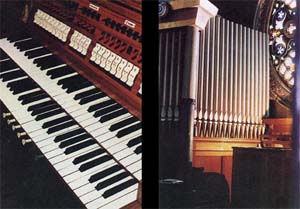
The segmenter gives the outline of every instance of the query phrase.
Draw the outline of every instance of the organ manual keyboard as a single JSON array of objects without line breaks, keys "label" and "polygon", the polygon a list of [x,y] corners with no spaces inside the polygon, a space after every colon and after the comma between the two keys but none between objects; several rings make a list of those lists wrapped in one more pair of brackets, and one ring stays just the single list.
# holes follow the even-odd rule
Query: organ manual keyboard
[{"label": "organ manual keyboard", "polygon": [[121,208],[137,200],[138,186],[142,179],[141,164],[142,146],[141,123],[141,96],[142,92],[141,71],[142,67],[141,52],[141,2],[132,0],[124,1],[97,1],[73,0],[71,1],[33,1],[32,5],[27,5],[30,9],[26,26],[27,31],[9,34],[0,40],[1,53],[0,58],[1,69],[0,74],[0,99],[9,111],[3,114],[24,145],[33,142],[86,208]]}]

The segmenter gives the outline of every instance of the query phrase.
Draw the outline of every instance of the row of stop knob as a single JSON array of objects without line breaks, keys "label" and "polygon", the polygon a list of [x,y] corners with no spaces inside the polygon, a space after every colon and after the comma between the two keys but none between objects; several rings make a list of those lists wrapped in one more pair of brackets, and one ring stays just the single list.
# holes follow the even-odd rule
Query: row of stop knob
[{"label": "row of stop knob", "polygon": [[21,139],[22,145],[25,146],[27,144],[32,142],[32,140],[28,135],[23,129],[21,125],[18,122],[13,116],[12,113],[8,112],[6,112],[2,114],[3,119],[6,119],[6,121],[8,125],[11,125],[12,130],[15,131],[18,138]]}]

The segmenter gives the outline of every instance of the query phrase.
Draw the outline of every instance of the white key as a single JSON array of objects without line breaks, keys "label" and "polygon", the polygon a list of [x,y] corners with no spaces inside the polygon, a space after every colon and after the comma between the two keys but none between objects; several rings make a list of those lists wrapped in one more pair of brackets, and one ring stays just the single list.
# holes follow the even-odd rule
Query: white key
[{"label": "white key", "polygon": [[[96,199],[97,198],[101,197],[104,191],[105,192],[107,190],[112,188],[133,178],[131,177],[127,177],[125,178],[120,180],[120,181],[113,183],[113,184],[106,187],[98,191],[94,190],[96,192],[91,192],[80,197],[81,200],[84,204],[92,201]],[[75,191],[74,192],[77,194]]]},{"label": "white key", "polygon": [[114,155],[116,153],[122,150],[127,149],[128,149],[127,143],[132,139],[137,137],[142,135],[140,134],[126,138],[123,138],[125,139],[121,141],[115,144],[114,144],[111,146],[110,147],[106,146],[107,150],[108,149],[110,153]]},{"label": "white key", "polygon": [[78,43],[78,48],[76,49],[80,52],[82,52],[84,45],[85,41],[87,40],[86,36],[82,35]]},{"label": "white key", "polygon": [[57,163],[61,162],[66,159],[71,158],[73,158],[84,153],[94,149],[99,148],[99,145],[98,144],[94,144],[94,145],[89,146],[72,153],[71,153],[67,155],[64,154],[64,153],[58,156],[48,159],[53,165],[57,164]]},{"label": "white key", "polygon": [[105,52],[104,51],[102,58],[101,56],[100,67],[105,68],[106,62],[111,53],[112,52],[108,49],[106,49]]},{"label": "white key", "polygon": [[130,72],[133,68],[133,64],[129,62],[128,63],[124,69],[122,73],[121,80],[121,81],[126,82],[128,80],[128,76]]},{"label": "white key", "polygon": [[[120,142],[127,140],[129,141],[130,140],[133,138],[137,137],[137,136],[141,135],[141,129],[140,129],[138,130],[137,130],[131,133],[120,138],[116,137],[113,138],[109,140],[104,142],[100,140],[100,144],[101,142],[102,144],[105,148],[110,148],[110,147],[115,145],[116,147],[119,141]],[[98,138],[95,139],[98,141]]]},{"label": "white key", "polygon": [[141,160],[138,161],[132,164],[127,167],[129,171],[133,172],[141,170],[142,164]]},{"label": "white key", "polygon": [[33,137],[31,138],[36,137],[35,143],[36,142],[37,142],[47,139],[51,137],[55,137],[61,134],[66,133],[74,129],[74,128],[79,127],[78,125],[74,125],[74,126],[69,127],[59,131],[52,134],[45,134],[41,133],[35,134],[37,136],[33,136],[32,132],[30,135]]},{"label": "white key", "polygon": [[[77,157],[71,158],[65,158],[65,160],[64,161],[60,161],[60,162],[54,165],[55,169],[57,170],[61,170],[67,167],[71,167],[69,166],[74,167],[72,166],[78,167],[78,169],[80,165],[84,163],[88,162],[97,158],[101,156],[102,155],[99,155],[95,156],[85,161],[80,163],[81,164],[74,165],[73,162],[73,160]],[[87,152],[84,154],[88,153],[90,152]],[[92,149],[95,150],[97,149]],[[79,154],[78,156],[80,156]]]},{"label": "white key", "polygon": [[112,52],[111,53],[109,57],[108,57],[105,65],[105,69],[106,71],[110,71],[111,69],[112,62],[113,62],[116,57],[116,54]]},{"label": "white key", "polygon": [[87,38],[87,39],[84,44],[82,52],[83,55],[86,55],[87,54],[87,50],[91,42],[91,39]]},{"label": "white key", "polygon": [[98,171],[88,174],[90,175],[85,175],[85,176],[70,183],[69,186],[74,190],[76,190],[76,194],[79,196],[82,196],[90,192],[95,190],[95,186],[100,182],[104,181],[125,171],[126,170],[122,169],[106,176],[94,182],[89,182],[90,177],[94,174],[97,173],[101,172],[113,166],[118,164],[114,163],[97,170]]},{"label": "white key", "polygon": [[[59,148],[59,145],[58,143],[53,143],[46,146],[42,147],[40,147],[41,151],[42,149],[44,153],[46,153],[56,149]],[[79,142],[77,142],[71,145],[72,146],[82,143],[86,141],[91,140],[91,138],[87,138]],[[64,150],[68,147],[64,148],[60,148],[62,151],[66,151]]]},{"label": "white key", "polygon": [[101,61],[101,58],[106,50],[107,49],[103,46],[100,46],[100,48],[97,54],[96,58],[95,63],[99,65]]},{"label": "white key", "polygon": [[131,116],[128,112],[127,114],[122,115],[105,122],[106,123],[99,123],[93,124],[89,126],[88,126],[84,128],[95,137],[96,137],[103,133],[103,132],[102,128],[101,131],[97,131],[102,127],[107,126],[109,126],[114,123],[117,122],[118,122]]},{"label": "white key", "polygon": [[111,65],[110,73],[114,75],[116,74],[118,65],[121,63],[122,59],[120,56],[116,55],[116,56]]},{"label": "white key", "polygon": [[128,62],[127,60],[123,59],[122,59],[121,63],[118,65],[115,76],[118,78],[121,78],[122,74],[122,73]]},{"label": "white key", "polygon": [[[74,182],[73,184],[74,186],[73,188],[75,189],[80,187],[88,182],[91,176],[102,171],[111,167],[115,165],[117,165],[116,161],[111,160],[109,164],[108,162],[105,166],[95,166],[98,168],[95,168],[88,170],[83,173],[82,174],[80,179],[78,179],[76,175],[69,175],[64,177],[65,181],[69,183]],[[86,182],[83,184],[81,183]]]},{"label": "white key", "polygon": [[95,61],[96,60],[96,56],[98,52],[100,49],[101,45],[98,43],[96,43],[96,44],[92,51],[92,55],[90,59],[91,61]]},{"label": "white key", "polygon": [[[78,171],[80,172],[79,169],[81,165],[81,164],[78,165],[68,166],[61,169],[57,169],[63,177],[64,176],[65,176],[71,173]],[[105,156],[106,155],[108,154],[104,153],[100,155],[95,158],[94,159]],[[62,164],[66,164],[68,162],[62,162]],[[60,164],[56,164],[57,167]],[[87,162],[92,161],[92,159],[90,160]]]},{"label": "white key", "polygon": [[[117,162],[115,161],[111,159],[111,160],[105,162],[101,164],[87,170],[83,172],[78,171],[76,172],[70,173],[64,176],[65,181],[68,183],[72,182],[67,179],[72,179],[76,181],[72,181],[73,182],[72,186],[74,189],[77,188],[77,191],[73,191],[78,195],[80,195],[85,193],[86,188],[79,187],[81,186],[81,181],[79,184],[77,181],[78,177],[78,173],[81,173],[81,178],[85,178],[88,182],[88,180],[90,177],[90,175],[103,169],[105,169],[115,164]],[[67,173],[66,171],[63,172]],[[90,184],[89,186],[91,186]]]},{"label": "white key", "polygon": [[114,157],[118,160],[126,159],[127,158],[133,154],[135,155],[133,156],[137,156],[141,155],[139,154],[134,153],[134,150],[142,144],[138,144],[130,148],[128,147],[116,153],[114,153]]},{"label": "white key", "polygon": [[109,198],[106,199],[102,198],[98,198],[93,201],[86,204],[85,206],[90,209],[97,208],[101,208],[103,205],[105,209],[105,205],[109,203],[113,200],[117,199],[133,191],[138,189],[138,185],[137,183],[133,185],[118,193],[114,195]]},{"label": "white key", "polygon": [[116,198],[114,201],[112,201],[109,203],[103,206],[99,207],[100,208],[120,208],[127,205],[132,202],[136,200],[137,198],[137,196],[138,190],[134,190],[130,192],[129,193],[124,195],[124,196]]},{"label": "white key", "polygon": [[133,84],[135,79],[139,72],[139,68],[137,66],[133,66],[133,68],[130,72],[128,76],[128,80],[127,80],[126,84],[131,87]]},{"label": "white key", "polygon": [[62,113],[52,116],[40,121],[31,120],[31,121],[27,123],[23,123],[22,126],[23,128],[27,130],[28,133],[33,133],[41,129],[42,129],[42,125],[46,122],[56,119],[61,117],[66,116],[66,113]]},{"label": "white key", "polygon": [[139,170],[133,173],[133,174],[138,180],[142,180],[142,170]]}]

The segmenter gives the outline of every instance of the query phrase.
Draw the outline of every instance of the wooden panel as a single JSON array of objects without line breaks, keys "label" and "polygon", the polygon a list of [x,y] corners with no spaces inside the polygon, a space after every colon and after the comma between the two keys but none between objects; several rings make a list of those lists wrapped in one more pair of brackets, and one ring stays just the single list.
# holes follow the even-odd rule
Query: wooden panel
[{"label": "wooden panel", "polygon": [[204,167],[204,171],[207,172],[214,172],[221,173],[221,165],[222,161],[220,156],[198,156],[193,159],[193,167]]},{"label": "wooden panel", "polygon": [[264,119],[263,121],[267,126],[267,130],[268,134],[273,135],[291,135],[292,131],[292,125],[293,121],[292,118],[267,118],[269,119]]},{"label": "wooden panel", "polygon": [[223,157],[222,158],[222,165],[221,163],[222,169],[221,167],[222,172],[221,172],[225,177],[228,183],[229,187],[229,192],[231,195],[231,191],[232,175],[232,157],[230,156],[225,156]]},{"label": "wooden panel", "polygon": [[193,152],[195,156],[232,156],[232,147],[257,147],[260,142],[259,140],[255,139],[238,139],[218,138],[208,138],[194,137]]},{"label": "wooden panel", "polygon": [[229,191],[231,191],[231,183],[232,175],[231,177],[232,171],[232,157],[230,156],[223,156],[225,157],[219,156],[198,156],[193,158],[193,167],[202,167],[204,168],[204,172],[215,172],[224,175],[227,181],[229,187]]},{"label": "wooden panel", "polygon": [[266,147],[274,147],[287,148],[291,148],[292,146],[292,131],[293,119],[291,118],[267,118],[269,119],[264,119],[263,121],[266,125],[266,132],[263,137],[263,146]]},{"label": "wooden panel", "polygon": [[203,167],[205,172],[216,172],[224,175],[226,179],[229,186],[229,190],[231,194],[232,169],[232,159],[233,147],[257,147],[260,142],[259,140],[238,139],[216,138],[205,138],[195,137],[193,147],[193,164],[192,162],[193,167]]}]

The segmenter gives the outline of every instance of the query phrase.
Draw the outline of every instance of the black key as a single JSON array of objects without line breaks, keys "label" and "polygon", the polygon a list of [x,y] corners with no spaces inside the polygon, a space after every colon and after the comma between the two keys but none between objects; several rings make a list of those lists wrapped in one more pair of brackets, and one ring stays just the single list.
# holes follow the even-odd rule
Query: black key
[{"label": "black key", "polygon": [[[68,87],[68,85],[76,85],[77,84],[78,81],[78,83],[88,81],[88,80],[79,74],[77,75],[75,75],[77,76],[73,78],[66,82],[67,83],[63,85],[67,85],[65,86]],[[76,83],[74,83],[75,81]]]},{"label": "black key", "polygon": [[127,188],[139,182],[135,179],[131,179],[127,181],[110,189],[105,191],[102,196],[105,198],[107,198]]},{"label": "black key", "polygon": [[28,34],[23,31],[18,33],[13,32],[15,33],[9,35],[7,38],[10,42],[14,42],[19,40],[28,39],[26,38],[31,38]]},{"label": "black key", "polygon": [[66,75],[70,74],[74,72],[74,69],[69,66],[65,66],[63,67],[57,68],[47,71],[47,75],[51,75],[50,76],[51,79],[55,79]]},{"label": "black key", "polygon": [[17,92],[19,91],[22,92],[26,90],[24,89],[29,90],[33,88],[33,87],[37,87],[37,84],[31,80],[31,79],[27,77],[27,78],[22,79],[17,81],[9,82],[7,85],[8,89],[9,87],[11,91],[15,91]]},{"label": "black key", "polygon": [[81,79],[79,78],[83,76],[80,75],[74,75],[67,78],[61,79],[56,83],[59,85],[65,85],[69,83],[73,83],[72,82],[77,80],[75,79]]},{"label": "black key", "polygon": [[119,131],[116,135],[119,139],[120,138],[133,132],[139,129],[140,129],[142,124],[140,123],[136,124],[135,124]]},{"label": "black key", "polygon": [[48,60],[48,62],[44,63],[46,64],[41,65],[41,70],[43,70],[53,67],[64,64],[64,63],[59,57],[55,55],[56,56],[51,59],[52,60]]},{"label": "black key", "polygon": [[24,50],[34,48],[38,46],[41,46],[41,44],[40,44],[34,39],[29,39],[27,40],[26,40],[14,43],[14,46],[18,49],[24,51]]},{"label": "black key", "polygon": [[67,148],[65,148],[67,149],[63,152],[67,155],[77,151],[83,148],[87,147],[96,143],[96,140],[92,139],[90,140],[88,140],[78,144],[72,146]]},{"label": "black key", "polygon": [[36,84],[30,83],[24,83],[23,86],[19,85],[20,84],[15,85],[10,88],[10,91],[14,92],[14,94],[16,94],[31,90],[36,88],[37,86]]},{"label": "black key", "polygon": [[85,133],[85,130],[80,128],[75,130],[74,130],[67,133],[65,133],[61,135],[55,137],[54,142],[58,143],[59,142],[69,138],[80,134]]},{"label": "black key", "polygon": [[65,89],[73,85],[77,85],[76,84],[81,82],[88,81],[85,78],[80,75],[75,75],[73,76],[59,80],[57,83],[60,85],[62,84],[62,88]]},{"label": "black key", "polygon": [[127,144],[127,145],[129,148],[134,146],[142,142],[142,136],[140,136],[135,138],[134,138],[130,140]]},{"label": "black key", "polygon": [[29,111],[32,111],[37,109],[51,105],[56,104],[55,102],[51,100],[52,101],[47,101],[37,104],[30,106],[26,109]]},{"label": "black key", "polygon": [[49,97],[44,91],[44,93],[37,95],[33,97],[27,98],[22,101],[21,104],[24,105],[40,100],[45,99],[43,98],[47,98]]},{"label": "black key", "polygon": [[112,104],[113,104],[117,103],[113,100],[111,99],[109,100],[107,100],[103,102],[93,105],[88,108],[88,112],[92,112],[98,109],[100,109],[104,107],[108,106]]},{"label": "black key", "polygon": [[4,72],[14,69],[18,68],[18,65],[12,60],[5,60],[7,61],[0,62],[0,72]]},{"label": "black key", "polygon": [[141,145],[137,147],[134,151],[136,154],[140,154],[142,151],[142,145]]},{"label": "black key", "polygon": [[98,191],[102,189],[119,181],[129,176],[128,172],[123,172],[119,174],[108,179],[97,184],[95,188],[97,189],[95,190],[99,190]]},{"label": "black key", "polygon": [[79,167],[79,171],[83,172],[91,168],[101,164],[107,161],[112,159],[112,156],[108,155],[104,155],[106,156],[103,156],[88,162],[83,164]]},{"label": "black key", "polygon": [[0,50],[0,60],[3,60],[9,58],[9,57],[1,48]]},{"label": "black key", "polygon": [[42,93],[44,93],[44,91],[43,90],[40,90],[33,92],[19,96],[18,99],[20,101],[24,100],[24,99],[36,96]]},{"label": "black key", "polygon": [[23,40],[25,39],[19,40],[19,41],[14,43],[14,46],[19,49],[21,48],[19,47],[23,47],[30,44],[31,42],[35,42],[33,38],[29,38],[31,39]]},{"label": "black key", "polygon": [[122,169],[122,166],[120,165],[115,165],[111,167],[100,172],[93,175],[89,178],[89,182],[92,183],[97,181],[105,177]]},{"label": "black key", "polygon": [[52,55],[47,56],[36,59],[34,59],[34,63],[38,64],[37,65],[37,66],[42,67],[46,64],[50,62],[53,62],[53,64],[63,64],[62,60],[56,55],[52,54]]},{"label": "black key", "polygon": [[14,43],[14,46],[18,49],[20,49],[20,47],[23,47],[30,44],[32,42],[34,42],[34,39],[31,38],[31,39],[21,41]]},{"label": "black key", "polygon": [[10,72],[0,75],[0,78],[3,78],[3,82],[4,82],[18,78],[25,76],[26,76],[26,73],[25,72],[20,70],[15,70],[17,71]]},{"label": "black key", "polygon": [[38,109],[33,110],[31,113],[32,116],[38,115],[48,112],[52,110],[54,110],[58,108],[60,108],[60,107],[57,103],[53,103],[53,104],[43,107],[42,107]]},{"label": "black key", "polygon": [[36,62],[38,67],[41,67],[41,70],[43,70],[53,67],[63,64],[65,63],[56,55],[51,55],[49,56],[48,56],[40,58],[34,60],[34,64]]},{"label": "black key", "polygon": [[89,87],[93,85],[91,82],[88,81],[77,85],[72,86],[74,87],[68,88],[66,92],[69,93],[71,93],[87,87]]},{"label": "black key", "polygon": [[81,77],[76,77],[76,78],[69,80],[66,84],[65,82],[62,86],[62,89],[66,89],[73,88],[86,82],[88,82],[87,80],[83,79],[79,78]]},{"label": "black key", "polygon": [[93,89],[92,89],[79,93],[74,96],[75,101],[76,100],[89,96],[94,94],[102,92],[98,89],[96,88],[95,88]]},{"label": "black key", "polygon": [[48,134],[54,133],[56,132],[72,126],[77,124],[76,121],[72,121],[74,120],[70,121],[69,121],[59,125],[49,128],[47,131]]},{"label": "black key", "polygon": [[42,46],[42,44],[35,40],[31,39],[31,40],[20,42],[19,42],[15,44],[20,51],[23,52],[23,51],[35,48]]},{"label": "black key", "polygon": [[33,82],[28,78],[26,78],[16,81],[8,82],[7,85],[8,88],[16,88],[21,87],[25,85],[29,85]]},{"label": "black key", "polygon": [[50,51],[46,48],[42,47],[44,48],[40,48],[38,49],[25,52],[25,56],[26,56],[30,59],[40,56],[45,55],[50,53]]},{"label": "black key", "polygon": [[129,112],[125,109],[120,109],[122,110],[118,110],[112,113],[101,117],[99,121],[102,123],[106,122],[112,119],[125,114]]},{"label": "black key", "polygon": [[68,139],[60,143],[59,147],[62,148],[64,148],[71,145],[84,140],[90,138],[90,135],[86,133],[85,134],[79,135],[75,137]]},{"label": "black key", "polygon": [[137,118],[133,116],[133,117],[128,118],[124,120],[114,124],[110,126],[109,130],[112,131],[118,130],[119,129],[125,126],[135,122],[139,120]]},{"label": "black key", "polygon": [[101,92],[102,93],[91,95],[93,96],[86,97],[80,100],[79,104],[82,104],[80,105],[86,104],[95,100],[98,99],[105,97],[106,95],[105,93]]},{"label": "black key", "polygon": [[104,150],[102,149],[99,149],[95,150],[80,156],[75,158],[73,161],[74,162],[72,163],[76,165],[83,162],[94,157],[95,157],[104,153]]},{"label": "black key", "polygon": [[48,56],[37,58],[33,60],[33,63],[38,65],[36,66],[41,66],[46,64],[50,59],[51,61],[51,57],[56,56],[54,55],[48,55]]},{"label": "black key", "polygon": [[123,107],[119,104],[114,104],[112,105],[102,109],[95,112],[93,116],[95,117],[99,117],[112,112],[118,109],[119,109]]},{"label": "black key", "polygon": [[47,128],[54,126],[58,124],[60,124],[64,122],[68,121],[72,119],[72,117],[67,115],[68,116],[63,116],[63,117],[52,120],[47,122],[42,125],[42,128],[46,129]]},{"label": "black key", "polygon": [[37,116],[35,119],[37,121],[53,116],[64,112],[64,110],[62,109],[55,109],[55,110],[47,112],[43,114]]},{"label": "black key", "polygon": [[99,89],[95,88],[94,89],[88,90],[87,91],[76,94],[74,97],[75,100],[79,100],[80,99],[94,94],[99,92],[100,93],[101,91]]},{"label": "black key", "polygon": [[23,93],[23,92],[35,89],[39,86],[35,83],[30,83],[32,84],[28,84],[21,87],[22,86],[19,86],[15,88],[11,88],[11,91],[12,89],[14,95],[17,94]]}]

